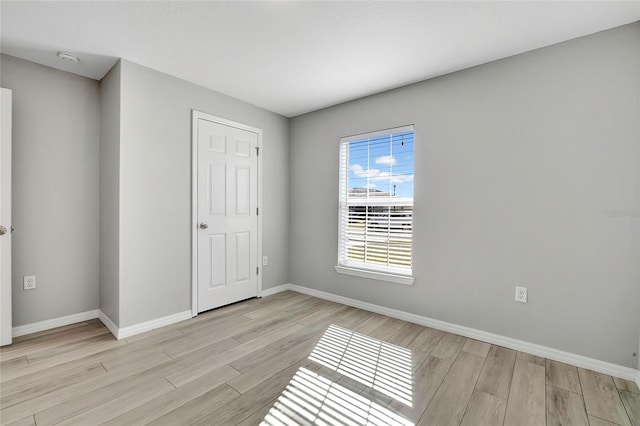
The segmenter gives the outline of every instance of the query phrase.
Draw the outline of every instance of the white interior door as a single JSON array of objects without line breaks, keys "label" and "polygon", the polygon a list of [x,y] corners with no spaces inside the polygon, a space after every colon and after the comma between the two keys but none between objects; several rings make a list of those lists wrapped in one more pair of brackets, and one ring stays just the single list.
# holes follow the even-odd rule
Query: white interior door
[{"label": "white interior door", "polygon": [[197,180],[196,184],[197,204],[196,230],[197,250],[197,311],[201,312],[259,295],[258,294],[258,154],[259,133],[204,114],[194,112],[194,137],[197,142]]},{"label": "white interior door", "polygon": [[11,263],[11,163],[12,113],[12,93],[10,89],[0,88],[0,346],[11,344],[12,338]]}]

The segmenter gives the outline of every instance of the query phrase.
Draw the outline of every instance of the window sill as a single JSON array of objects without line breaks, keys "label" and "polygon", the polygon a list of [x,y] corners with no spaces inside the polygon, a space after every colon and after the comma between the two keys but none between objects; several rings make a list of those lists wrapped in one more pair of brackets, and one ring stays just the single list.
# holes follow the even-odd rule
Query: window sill
[{"label": "window sill", "polygon": [[363,269],[341,266],[335,266],[336,273],[372,279],[406,285],[413,285],[415,278],[411,276],[388,273]]}]

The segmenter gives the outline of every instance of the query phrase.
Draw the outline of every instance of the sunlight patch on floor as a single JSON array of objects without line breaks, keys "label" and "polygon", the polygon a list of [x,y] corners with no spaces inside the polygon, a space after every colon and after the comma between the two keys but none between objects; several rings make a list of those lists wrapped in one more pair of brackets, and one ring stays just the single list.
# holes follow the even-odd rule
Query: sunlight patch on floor
[{"label": "sunlight patch on floor", "polygon": [[398,426],[413,426],[413,423],[405,419],[382,406],[337,384],[326,378],[302,367],[296,373],[261,424],[263,426],[322,425],[330,426],[338,424],[352,426],[379,425]]},{"label": "sunlight patch on floor", "polygon": [[369,337],[335,325],[330,325],[310,355],[309,359],[353,379],[409,406],[412,406],[412,362],[410,350]]}]

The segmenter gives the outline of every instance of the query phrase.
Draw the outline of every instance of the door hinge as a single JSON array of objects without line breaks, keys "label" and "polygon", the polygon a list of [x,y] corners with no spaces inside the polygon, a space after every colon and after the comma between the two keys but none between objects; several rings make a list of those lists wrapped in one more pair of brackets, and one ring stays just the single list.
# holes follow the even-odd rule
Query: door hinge
[{"label": "door hinge", "polygon": [[260,148],[261,147],[256,147],[256,155],[259,156]]},{"label": "door hinge", "polygon": [[259,209],[257,206],[256,211],[256,215],[259,215]]},{"label": "door hinge", "polygon": [[256,267],[256,275],[259,275],[259,267]]}]

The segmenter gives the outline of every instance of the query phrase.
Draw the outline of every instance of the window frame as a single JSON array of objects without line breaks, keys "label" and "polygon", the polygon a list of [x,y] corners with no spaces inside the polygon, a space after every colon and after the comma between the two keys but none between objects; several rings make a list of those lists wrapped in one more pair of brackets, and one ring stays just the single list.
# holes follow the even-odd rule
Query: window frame
[{"label": "window frame", "polygon": [[[413,132],[415,137],[415,125],[408,125],[348,136],[340,138],[339,149],[339,182],[338,217],[338,246],[337,265],[334,267],[337,273],[371,279],[407,285],[412,285],[415,280],[413,276],[413,266],[409,268],[397,268],[361,262],[346,262],[346,243],[348,239],[344,223],[348,221],[348,206],[349,148],[349,143],[398,133]],[[413,265],[413,216],[413,195],[411,201],[412,210],[411,219],[411,240],[412,244],[411,259]],[[405,202],[396,204],[395,206],[406,206],[406,197]],[[393,204],[384,204],[388,206],[394,206]],[[375,202],[368,205],[376,205]],[[343,214],[347,214],[346,219]]]}]

